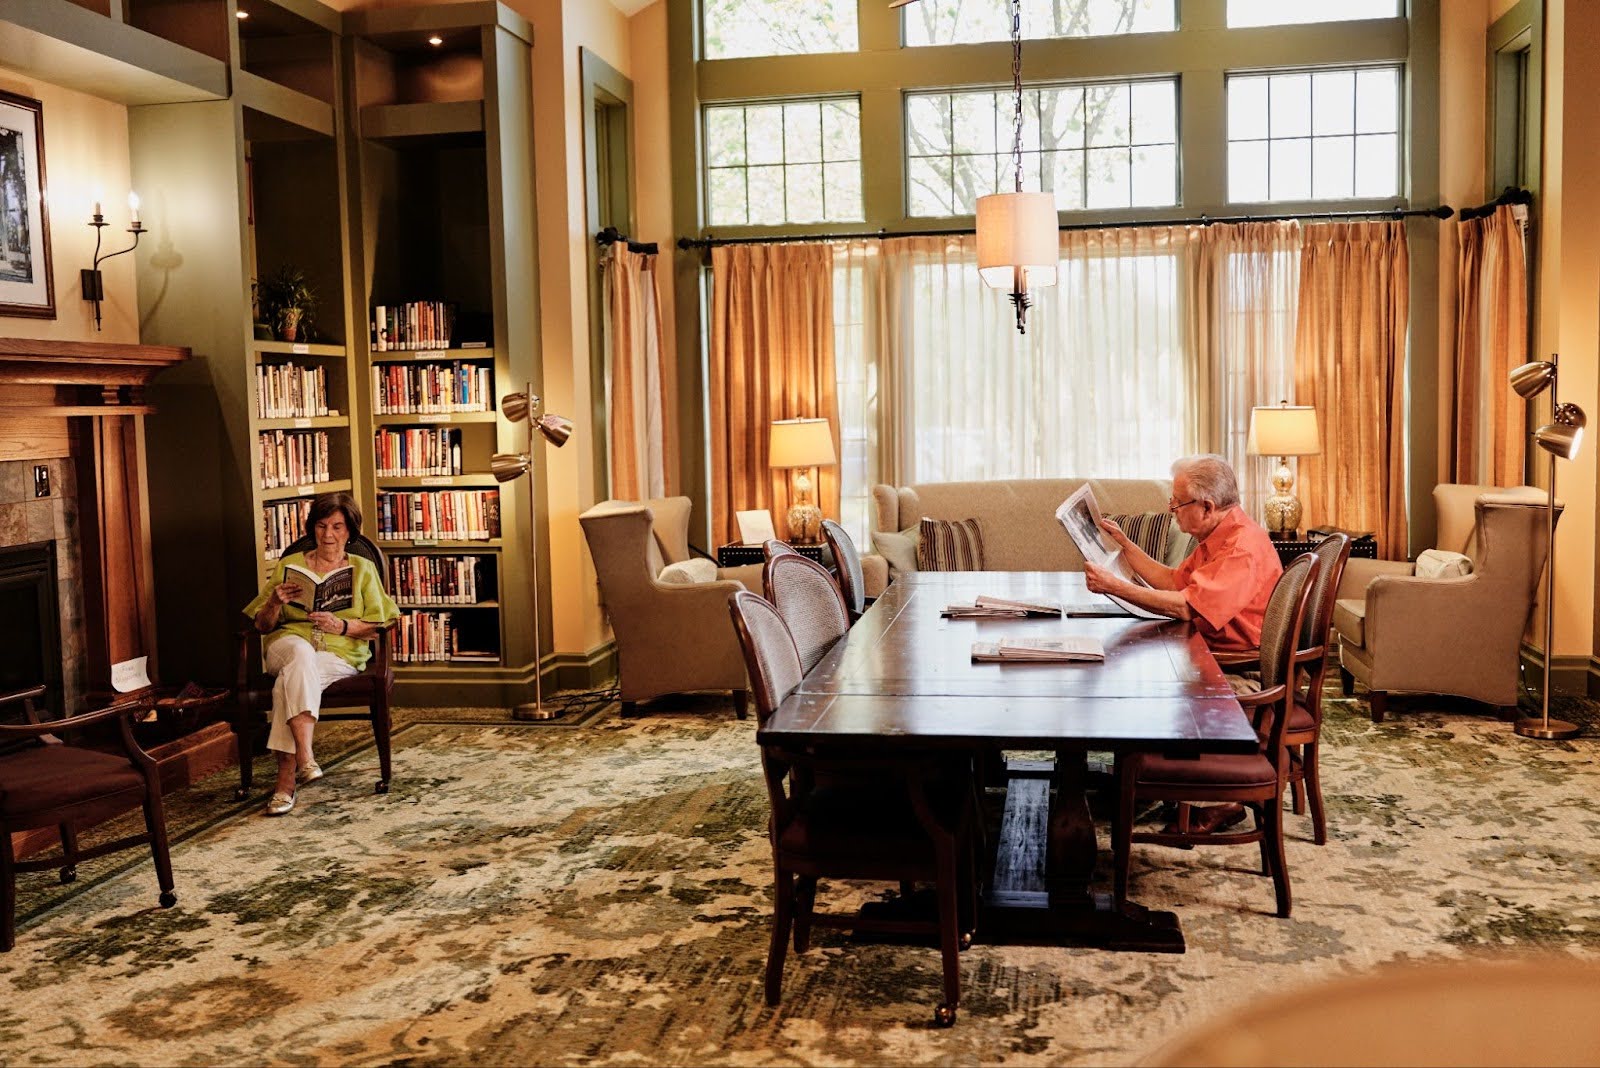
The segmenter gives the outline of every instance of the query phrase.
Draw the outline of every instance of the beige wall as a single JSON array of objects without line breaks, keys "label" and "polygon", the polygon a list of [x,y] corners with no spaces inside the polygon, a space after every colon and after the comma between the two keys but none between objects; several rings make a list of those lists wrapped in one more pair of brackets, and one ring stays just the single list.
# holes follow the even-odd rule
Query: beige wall
[{"label": "beige wall", "polygon": [[[79,271],[92,265],[96,233],[88,224],[97,188],[100,192],[107,223],[102,251],[123,249],[129,243],[127,195],[131,181],[127,107],[0,68],[0,90],[40,100],[43,108],[46,174],[56,319],[0,317],[0,336],[138,343],[137,294],[133,256],[120,256],[101,264],[106,298],[102,305],[102,331],[95,331],[92,306],[82,299]],[[148,225],[158,222],[145,213]]]}]

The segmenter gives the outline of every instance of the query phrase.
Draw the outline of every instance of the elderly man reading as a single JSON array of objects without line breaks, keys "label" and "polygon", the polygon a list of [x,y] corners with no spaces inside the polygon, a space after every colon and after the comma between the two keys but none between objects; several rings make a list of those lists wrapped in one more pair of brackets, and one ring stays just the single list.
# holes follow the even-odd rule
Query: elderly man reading
[{"label": "elderly man reading", "polygon": [[[1111,594],[1154,612],[1191,621],[1213,651],[1240,651],[1258,648],[1266,607],[1283,567],[1266,531],[1240,508],[1236,476],[1230,465],[1220,456],[1204,455],[1181,459],[1173,464],[1173,495],[1168,505],[1180,529],[1196,538],[1197,547],[1176,569],[1162,565],[1140,550],[1114,522],[1102,520],[1105,531],[1120,546],[1129,565],[1151,588],[1136,585],[1092,564],[1086,564],[1086,585],[1091,592]],[[1243,806],[1229,803],[1193,811],[1189,829],[1202,832],[1221,830],[1244,819]]]}]

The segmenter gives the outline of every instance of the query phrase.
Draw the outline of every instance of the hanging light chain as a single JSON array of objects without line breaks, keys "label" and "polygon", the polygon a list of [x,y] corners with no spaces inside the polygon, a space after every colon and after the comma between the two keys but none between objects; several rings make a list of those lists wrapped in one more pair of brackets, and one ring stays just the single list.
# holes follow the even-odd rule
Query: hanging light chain
[{"label": "hanging light chain", "polygon": [[1022,54],[1021,15],[1021,0],[1011,0],[1012,69],[1014,94],[1014,127],[1013,150],[1015,173],[1015,191],[1023,192],[1022,136],[1023,124],[1023,99],[1021,58]]}]

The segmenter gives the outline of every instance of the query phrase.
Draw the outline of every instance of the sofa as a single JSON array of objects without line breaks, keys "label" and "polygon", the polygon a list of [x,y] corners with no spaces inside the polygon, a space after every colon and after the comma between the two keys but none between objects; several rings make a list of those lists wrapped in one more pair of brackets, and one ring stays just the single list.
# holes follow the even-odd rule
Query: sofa
[{"label": "sofa", "polygon": [[[1130,514],[1167,511],[1172,483],[1158,479],[1097,479],[1063,478],[927,483],[905,486],[876,485],[872,492],[873,551],[862,557],[867,596],[877,597],[907,564],[914,564],[915,529],[924,517],[945,520],[979,519],[986,563],[990,570],[1023,571],[1082,571],[1084,559],[1055,516],[1056,508],[1087,481],[1103,514]],[[1175,566],[1193,550],[1193,539],[1172,527],[1162,562]],[[894,563],[882,553],[882,545],[889,539],[895,540]],[[909,558],[904,550],[908,538],[913,544]]]}]

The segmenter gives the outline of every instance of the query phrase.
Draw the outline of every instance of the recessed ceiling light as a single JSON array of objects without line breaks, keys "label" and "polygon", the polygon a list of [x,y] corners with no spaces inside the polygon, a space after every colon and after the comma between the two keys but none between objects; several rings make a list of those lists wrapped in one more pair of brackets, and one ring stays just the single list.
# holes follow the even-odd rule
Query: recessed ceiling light
[{"label": "recessed ceiling light", "polygon": [[436,33],[428,38],[428,43],[433,46],[437,47],[443,45],[443,38]]},{"label": "recessed ceiling light", "polygon": [[236,15],[237,19],[242,20],[247,20],[250,16],[248,12],[242,9],[236,11]]}]

